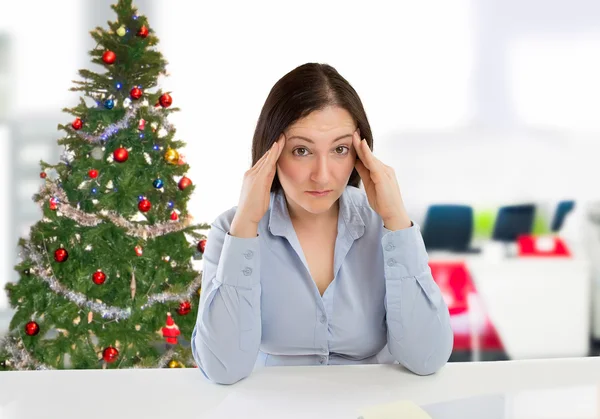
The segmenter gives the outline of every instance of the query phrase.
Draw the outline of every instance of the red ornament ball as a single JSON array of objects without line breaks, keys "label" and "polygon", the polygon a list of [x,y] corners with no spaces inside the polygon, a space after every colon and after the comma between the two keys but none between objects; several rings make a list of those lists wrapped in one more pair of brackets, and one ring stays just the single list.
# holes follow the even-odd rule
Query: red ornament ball
[{"label": "red ornament ball", "polygon": [[138,205],[138,209],[142,212],[148,212],[151,208],[151,203],[150,201],[146,199],[142,199],[139,203]]},{"label": "red ornament ball", "polygon": [[67,250],[63,248],[58,248],[54,253],[54,258],[57,262],[61,263],[66,261],[68,258],[68,254]]},{"label": "red ornament ball", "polygon": [[40,174],[40,178],[45,179],[47,176],[46,172],[41,172]]},{"label": "red ornament ball", "polygon": [[88,174],[90,178],[94,179],[98,177],[98,171],[94,169],[90,169],[92,170],[89,170]]},{"label": "red ornament ball", "polygon": [[135,87],[130,91],[130,95],[132,99],[136,100],[141,98],[143,93],[142,90],[137,87]]},{"label": "red ornament ball", "polygon": [[172,102],[172,97],[167,93],[164,94],[159,97],[159,101],[160,105],[164,108],[171,106]]},{"label": "red ornament ball", "polygon": [[142,256],[143,254],[143,248],[141,246],[137,245],[136,245],[134,249],[137,256]]},{"label": "red ornament ball", "polygon": [[183,190],[192,185],[192,183],[191,179],[188,178],[184,176],[185,177],[182,177],[178,184],[179,189],[182,190]]},{"label": "red ornament ball", "polygon": [[110,363],[111,363],[117,360],[119,353],[119,352],[116,348],[112,347],[108,347],[104,349],[103,354],[103,358],[105,362]]},{"label": "red ornament ball", "polygon": [[103,61],[107,64],[113,64],[116,60],[116,55],[113,51],[107,50],[103,55],[102,57]]},{"label": "red ornament ball", "polygon": [[179,307],[177,311],[178,314],[184,316],[182,315],[186,315],[190,313],[192,308],[191,307],[191,303],[188,301],[183,301],[185,302],[181,302]]},{"label": "red ornament ball", "polygon": [[170,219],[174,221],[177,221],[179,217],[178,218],[178,214],[174,211],[173,211],[170,216]]},{"label": "red ornament ball", "polygon": [[127,161],[128,157],[128,152],[125,148],[121,147],[115,150],[113,154],[114,158],[116,161],[121,163]]},{"label": "red ornament ball", "polygon": [[205,248],[206,244],[206,239],[201,239],[203,240],[200,240],[197,247],[198,247],[198,250],[202,253],[204,253]]},{"label": "red ornament ball", "polygon": [[106,279],[106,274],[105,274],[100,270],[99,270],[92,275],[92,279],[95,284],[100,285],[104,283]]},{"label": "red ornament ball", "polygon": [[144,25],[138,30],[137,35],[138,36],[142,38],[146,38],[148,36],[149,32],[148,28]]},{"label": "red ornament ball", "polygon": [[82,127],[83,123],[81,119],[79,118],[77,118],[73,121],[72,126],[75,130],[80,130]]},{"label": "red ornament ball", "polygon": [[57,209],[58,200],[55,197],[51,197],[49,201],[49,206],[50,210],[56,211]]},{"label": "red ornament ball", "polygon": [[35,336],[39,333],[40,329],[39,325],[35,322],[33,321],[29,321],[25,326],[25,333],[29,336]]}]

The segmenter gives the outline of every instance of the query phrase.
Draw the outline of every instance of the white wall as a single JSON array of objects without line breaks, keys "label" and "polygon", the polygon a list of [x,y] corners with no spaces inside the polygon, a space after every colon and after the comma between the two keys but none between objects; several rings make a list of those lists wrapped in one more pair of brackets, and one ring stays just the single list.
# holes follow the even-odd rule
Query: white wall
[{"label": "white wall", "polygon": [[[192,166],[191,177],[199,187],[191,204],[196,218],[203,221],[211,221],[221,212],[237,203],[243,174],[250,166],[250,147],[255,124],[267,94],[277,80],[295,67],[308,61],[325,62],[334,66],[352,83],[364,102],[376,140],[393,129],[424,127],[442,129],[462,124],[470,118],[472,111],[469,99],[469,84],[473,55],[469,2],[462,0],[449,3],[434,2],[400,2],[391,9],[387,2],[303,1],[302,5],[272,1],[186,3],[185,8],[164,2],[158,3],[160,20],[155,26],[172,75],[163,82],[165,87],[172,90],[175,103],[183,109],[174,120],[181,138],[187,142],[188,160]],[[438,11],[430,13],[432,6]]]},{"label": "white wall", "polygon": [[531,199],[559,199],[567,195],[585,198],[596,194],[590,179],[594,174],[594,156],[600,127],[600,77],[600,29],[592,21],[600,22],[600,9],[595,1],[558,2],[522,1],[384,2],[306,1],[300,6],[268,0],[226,3],[208,2],[184,4],[158,2],[160,21],[155,24],[171,75],[164,82],[183,111],[174,118],[180,137],[188,143],[187,156],[192,167],[191,178],[200,186],[191,204],[196,219],[211,221],[221,212],[237,203],[243,172],[249,167],[251,138],[258,114],[271,86],[288,71],[308,60],[331,63],[352,83],[363,99],[375,136],[375,154],[396,168],[408,207],[421,212],[428,203],[444,200],[470,202],[484,205]]},{"label": "white wall", "polygon": [[[5,148],[10,140],[7,126],[2,124],[2,118],[10,119],[26,115],[46,112],[58,114],[63,107],[73,106],[77,100],[77,95],[68,90],[71,86],[71,80],[77,78],[77,72],[87,51],[82,50],[82,23],[83,5],[81,0],[64,0],[53,2],[34,0],[27,2],[17,2],[6,0],[0,0],[0,33],[9,35],[10,49],[9,65],[10,75],[10,95],[2,97],[3,104],[2,109],[6,114],[0,116],[0,143]],[[15,261],[13,257],[13,250],[16,246],[16,238],[8,235],[10,220],[9,210],[16,213],[20,209],[9,199],[11,188],[19,188],[20,192],[30,196],[37,190],[37,184],[20,182],[12,176],[13,163],[9,161],[10,154],[3,151],[0,155],[0,179],[11,179],[10,183],[0,189],[0,202],[4,203],[0,209],[0,255],[0,311],[9,307],[4,288],[6,281],[13,278]],[[35,161],[39,161],[41,149],[29,156]],[[61,133],[56,130],[56,140],[60,139]],[[49,144],[48,149],[53,150],[56,144]],[[36,120],[31,120],[30,124],[36,124]]]}]

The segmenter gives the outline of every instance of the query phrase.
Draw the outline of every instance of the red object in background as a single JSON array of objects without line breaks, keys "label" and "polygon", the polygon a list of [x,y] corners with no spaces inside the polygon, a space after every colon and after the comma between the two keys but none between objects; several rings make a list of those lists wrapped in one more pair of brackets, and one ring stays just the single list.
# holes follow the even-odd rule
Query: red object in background
[{"label": "red object in background", "polygon": [[99,270],[92,275],[92,279],[95,284],[100,285],[104,283],[106,279],[106,274],[105,274],[100,270]]},{"label": "red object in background", "polygon": [[61,263],[66,261],[67,260],[69,255],[68,254],[67,250],[63,248],[58,248],[54,253],[54,258],[57,262]]},{"label": "red object in background", "polygon": [[102,57],[103,61],[107,64],[113,64],[116,60],[116,55],[113,51],[107,50],[103,55]]},{"label": "red object in background", "polygon": [[171,313],[167,313],[167,317],[166,324],[162,329],[162,333],[167,343],[172,344],[178,344],[178,337],[181,333],[178,326],[175,323],[172,318]]},{"label": "red object in background", "polygon": [[198,250],[203,254],[205,250],[206,243],[206,239],[201,239],[203,240],[200,240],[197,246]]},{"label": "red object in background", "polygon": [[138,209],[142,212],[148,212],[151,208],[151,203],[149,200],[145,199],[144,199],[140,201],[138,205]]},{"label": "red object in background", "polygon": [[177,311],[179,315],[186,315],[190,313],[192,308],[191,307],[191,303],[188,301],[183,301],[185,302],[181,302],[179,307]]},{"label": "red object in background", "polygon": [[103,352],[103,358],[105,362],[110,363],[111,363],[117,360],[119,353],[119,352],[116,348],[112,347],[108,346],[110,347],[105,348]]},{"label": "red object in background", "polygon": [[137,100],[141,98],[143,94],[142,90],[137,87],[135,87],[130,91],[130,95],[132,99]]},{"label": "red object in background", "polygon": [[72,123],[72,127],[76,130],[80,130],[82,127],[83,123],[81,119],[80,118],[76,118]]},{"label": "red object in background", "polygon": [[149,32],[148,28],[144,25],[138,30],[138,31],[136,35],[142,38],[146,38],[148,36]]},{"label": "red object in background", "polygon": [[[476,291],[465,263],[461,261],[446,261],[442,262],[430,261],[429,264],[434,280],[440,289],[449,309],[450,316],[467,316],[469,308],[468,303],[469,294],[476,293]],[[483,330],[479,337],[481,351],[502,351],[503,347],[502,343],[495,329],[487,316],[484,322]],[[470,332],[458,331],[454,330],[454,345],[453,350],[472,350],[471,343],[471,336]]]},{"label": "red object in background", "polygon": [[168,108],[172,103],[172,97],[167,93],[162,94],[159,99],[160,106],[161,106],[164,108]]},{"label": "red object in background", "polygon": [[113,153],[114,159],[118,162],[122,163],[128,160],[128,150],[122,147],[118,147]]},{"label": "red object in background", "polygon": [[[560,237],[549,237],[541,238],[529,235],[524,235],[517,238],[518,254],[520,256],[552,257],[570,257],[571,255],[564,242]],[[547,251],[536,248],[536,240],[549,240],[553,241],[553,248]]]},{"label": "red object in background", "polygon": [[39,333],[40,329],[39,325],[35,322],[31,321],[27,323],[25,327],[25,331],[28,336],[35,336]]}]

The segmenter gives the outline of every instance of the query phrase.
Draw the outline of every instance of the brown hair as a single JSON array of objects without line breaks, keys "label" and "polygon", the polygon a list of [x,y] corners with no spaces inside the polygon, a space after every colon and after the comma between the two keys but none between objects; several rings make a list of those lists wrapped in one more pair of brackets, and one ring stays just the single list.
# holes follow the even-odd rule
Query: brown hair
[{"label": "brown hair", "polygon": [[[354,119],[361,134],[361,139],[365,138],[370,148],[373,149],[373,140],[370,126],[360,98],[349,82],[338,73],[336,69],[329,65],[316,63],[306,63],[296,68],[285,75],[273,86],[262,108],[254,134],[252,146],[252,167],[256,163],[280,136],[286,128],[314,111],[321,110],[329,106],[336,106],[346,109]],[[357,171],[354,168],[347,184],[358,188],[361,179]],[[271,188],[271,192],[277,191],[282,188],[276,173]]]}]

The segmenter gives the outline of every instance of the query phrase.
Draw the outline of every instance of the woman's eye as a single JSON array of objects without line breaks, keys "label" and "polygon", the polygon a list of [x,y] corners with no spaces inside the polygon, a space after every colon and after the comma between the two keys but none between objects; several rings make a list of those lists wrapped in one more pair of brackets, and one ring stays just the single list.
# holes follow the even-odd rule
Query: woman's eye
[{"label": "woman's eye", "polygon": [[[304,156],[308,155],[308,150],[305,148],[301,147],[294,149],[293,154],[296,156]],[[344,155],[348,153],[350,149],[346,146],[339,146],[335,148],[335,153],[339,155]]]},{"label": "woman's eye", "polygon": [[[293,153],[295,153],[299,150],[308,151],[304,148],[298,148],[296,149],[295,149]],[[302,156],[306,154],[296,154],[294,155],[298,155]]]}]

